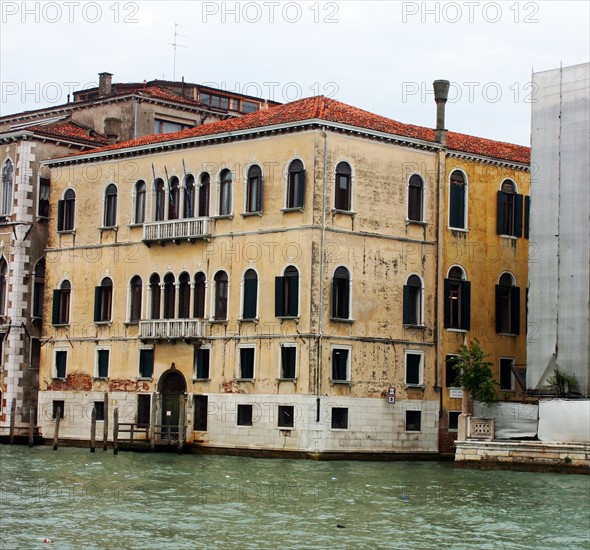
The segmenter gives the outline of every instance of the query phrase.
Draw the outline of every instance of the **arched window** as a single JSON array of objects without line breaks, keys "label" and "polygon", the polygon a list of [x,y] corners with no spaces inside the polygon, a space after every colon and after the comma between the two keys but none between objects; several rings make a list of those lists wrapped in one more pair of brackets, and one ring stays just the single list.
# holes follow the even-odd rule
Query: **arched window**
[{"label": "arched window", "polygon": [[423,325],[423,309],[422,305],[423,299],[423,289],[422,282],[419,276],[415,275],[411,275],[408,279],[406,284],[403,289],[403,325]]},{"label": "arched window", "polygon": [[200,272],[195,275],[194,282],[194,311],[193,316],[196,318],[201,318],[201,319],[205,317],[205,302],[206,282],[206,278],[204,273]]},{"label": "arched window", "polygon": [[154,221],[163,221],[165,213],[165,187],[164,182],[160,177],[154,182],[155,204]]},{"label": "arched window", "polygon": [[422,178],[419,175],[415,174],[410,177],[408,188],[408,219],[411,221],[423,221],[423,189],[424,187]]},{"label": "arched window", "polygon": [[255,165],[249,168],[247,177],[246,190],[246,207],[245,211],[249,213],[262,211],[262,172],[259,166]]},{"label": "arched window", "polygon": [[185,179],[184,198],[184,218],[193,218],[195,215],[195,180],[193,175],[187,175]]},{"label": "arched window", "polygon": [[134,219],[134,223],[140,224],[145,222],[146,202],[146,184],[143,180],[139,180],[135,185],[135,204]]},{"label": "arched window", "polygon": [[352,173],[350,165],[346,162],[340,162],[336,167],[335,190],[335,200],[334,207],[336,210],[349,211],[351,210],[351,198],[352,194],[351,185]]},{"label": "arched window", "polygon": [[344,267],[339,267],[335,270],[332,282],[332,318],[337,319],[350,319],[350,275],[348,270]]},{"label": "arched window", "polygon": [[100,286],[95,287],[95,298],[94,321],[97,322],[107,322],[111,320],[112,312],[112,303],[113,285],[112,281],[109,277],[105,277],[101,282]]},{"label": "arched window", "polygon": [[0,316],[6,316],[7,292],[8,287],[7,280],[8,268],[7,263],[3,256],[0,260]]},{"label": "arched window", "polygon": [[450,184],[449,220],[449,225],[451,228],[466,229],[467,199],[467,185],[464,174],[460,170],[456,170],[451,173]]},{"label": "arched window", "polygon": [[232,188],[232,174],[230,170],[224,169],[220,175],[219,202],[219,215],[230,215],[232,211],[232,202],[231,198]]},{"label": "arched window", "polygon": [[153,273],[150,278],[149,282],[150,298],[150,319],[160,319],[161,290],[160,277],[157,273]]},{"label": "arched window", "polygon": [[176,291],[175,278],[173,274],[169,273],[164,276],[164,294],[163,317],[165,319],[171,319],[175,317],[175,301]]},{"label": "arched window", "polygon": [[294,266],[290,266],[285,269],[283,276],[275,278],[275,315],[278,317],[298,317],[299,287],[299,272]]},{"label": "arched window", "polygon": [[516,193],[516,184],[512,181],[508,179],[503,182],[497,198],[497,234],[502,235],[522,237],[522,223],[523,201],[523,196]]},{"label": "arched window", "polygon": [[75,211],[76,195],[74,189],[66,189],[63,200],[58,201],[58,214],[57,227],[58,231],[70,231],[74,230],[75,224]]},{"label": "arched window", "polygon": [[61,284],[59,288],[53,291],[53,301],[52,324],[57,325],[69,325],[70,313],[71,283],[67,280],[64,280]]},{"label": "arched window", "polygon": [[168,220],[175,220],[179,218],[180,200],[180,194],[179,179],[174,175],[169,181],[169,193],[168,216]]},{"label": "arched window", "polygon": [[190,318],[190,276],[188,272],[183,272],[179,277],[178,304],[178,317],[182,319]]},{"label": "arched window", "polygon": [[462,269],[457,266],[453,266],[449,271],[448,278],[444,280],[444,292],[445,296],[444,307],[444,324],[445,328],[469,330],[470,326],[470,282],[465,279],[465,275]]},{"label": "arched window", "polygon": [[104,216],[103,227],[112,227],[116,226],[117,216],[117,188],[115,184],[109,184],[106,189],[105,193],[104,206]]},{"label": "arched window", "polygon": [[242,319],[255,319],[257,316],[257,303],[258,281],[258,277],[256,271],[252,269],[248,269],[244,275],[243,298]]},{"label": "arched window", "polygon": [[142,307],[142,281],[141,277],[136,275],[131,279],[130,284],[130,300],[129,317],[129,321],[133,322],[137,322],[141,319]]},{"label": "arched window", "polygon": [[41,258],[37,263],[34,270],[33,287],[32,312],[32,317],[38,319],[42,319],[43,315],[44,292],[45,270],[45,259]]},{"label": "arched window", "polygon": [[210,187],[210,175],[207,173],[203,173],[200,178],[199,197],[199,208],[198,217],[209,217]]},{"label": "arched window", "polygon": [[286,206],[287,209],[292,208],[304,208],[305,183],[305,172],[302,160],[296,159],[290,163],[288,171]]},{"label": "arched window", "polygon": [[516,335],[520,333],[520,289],[515,284],[513,276],[508,273],[503,273],[499,280],[499,284],[496,287],[496,333],[511,334]]},{"label": "arched window", "polygon": [[214,280],[215,286],[214,320],[227,320],[228,306],[228,276],[224,271],[220,271],[215,274]]},{"label": "arched window", "polygon": [[2,199],[0,215],[7,215],[11,213],[13,204],[13,192],[14,170],[14,166],[11,160],[7,159],[2,168],[2,194],[1,201]]}]

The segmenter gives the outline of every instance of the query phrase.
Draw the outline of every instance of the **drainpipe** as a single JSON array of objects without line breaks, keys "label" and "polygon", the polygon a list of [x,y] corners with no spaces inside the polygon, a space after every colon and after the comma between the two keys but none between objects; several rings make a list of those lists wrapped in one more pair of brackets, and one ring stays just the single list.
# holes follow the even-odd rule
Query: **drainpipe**
[{"label": "drainpipe", "polygon": [[322,215],[322,231],[320,249],[320,278],[319,301],[318,347],[317,354],[317,369],[316,392],[316,422],[320,422],[320,406],[321,386],[322,364],[323,315],[324,303],[324,286],[325,264],[325,245],[326,223],[326,202],[328,158],[328,136],[323,126],[322,133],[324,137],[324,155],[323,178]]},{"label": "drainpipe", "polygon": [[137,127],[138,107],[138,102],[137,98],[134,98],[133,105],[133,139],[137,139]]}]

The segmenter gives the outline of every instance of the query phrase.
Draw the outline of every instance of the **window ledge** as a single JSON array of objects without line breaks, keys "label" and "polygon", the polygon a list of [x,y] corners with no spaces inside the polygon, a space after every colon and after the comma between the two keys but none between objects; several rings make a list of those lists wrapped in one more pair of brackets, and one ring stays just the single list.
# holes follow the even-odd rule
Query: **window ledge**
[{"label": "window ledge", "polygon": [[511,240],[518,240],[519,237],[515,236],[516,235],[503,234],[499,234],[499,237]]},{"label": "window ledge", "polygon": [[296,382],[297,380],[296,376],[295,378],[277,378],[276,381],[279,382]]},{"label": "window ledge", "polygon": [[514,337],[518,336],[518,334],[507,332],[501,332],[497,333],[499,336],[503,336]]},{"label": "window ledge", "polygon": [[254,318],[238,318],[236,321],[239,323],[251,323],[258,324],[260,319],[258,318],[260,317],[256,317]]},{"label": "window ledge", "polygon": [[194,383],[201,382],[210,382],[211,379],[209,378],[192,378],[192,382]]},{"label": "window ledge", "polygon": [[237,382],[245,382],[254,383],[255,379],[253,378],[235,378],[234,381]]},{"label": "window ledge", "polygon": [[354,323],[355,320],[350,318],[340,318],[330,317],[330,321],[333,322],[347,323],[350,324]]},{"label": "window ledge", "polygon": [[47,224],[48,222],[48,218],[47,216],[43,216],[37,215],[36,218],[36,222],[39,223],[43,223]]},{"label": "window ledge", "polygon": [[118,232],[118,225],[114,225],[116,226],[102,226],[98,227],[99,232],[110,231]]},{"label": "window ledge", "polygon": [[212,318],[208,320],[210,324],[226,324],[228,323],[228,319],[216,319]]},{"label": "window ledge", "polygon": [[65,377],[52,377],[52,380],[59,381],[64,381],[64,382],[68,379]]},{"label": "window ledge", "polygon": [[69,323],[59,323],[58,324],[54,324],[52,325],[56,328],[65,328],[69,327]]},{"label": "window ledge", "polygon": [[357,213],[355,211],[349,210],[345,210],[334,208],[332,208],[332,214],[336,214],[347,215],[353,217],[355,217]]},{"label": "window ledge", "polygon": [[426,386],[423,384],[405,384],[404,386],[406,390],[411,389],[417,389],[423,391],[424,391]]},{"label": "window ledge", "polygon": [[281,212],[285,213],[283,214],[294,212],[304,212],[304,207],[294,207],[288,208],[286,207],[281,209]]},{"label": "window ledge", "polygon": [[233,214],[219,214],[217,215],[211,216],[211,219],[216,220],[229,219],[233,219]]},{"label": "window ledge", "polygon": [[348,428],[337,428],[331,427],[330,430],[333,431],[347,431],[350,429]]},{"label": "window ledge", "polygon": [[277,426],[277,429],[281,431],[293,431],[294,429],[294,427],[292,426]]},{"label": "window ledge", "polygon": [[416,225],[427,226],[428,224],[428,222],[419,220],[413,220],[406,218],[406,225]]},{"label": "window ledge", "polygon": [[461,228],[449,226],[447,226],[447,229],[451,231],[461,232],[465,233],[469,232],[469,229],[467,228]]},{"label": "window ledge", "polygon": [[138,325],[140,321],[138,320],[126,320],[124,323],[125,326],[136,326]]},{"label": "window ledge", "polygon": [[67,234],[75,235],[76,231],[77,230],[73,229],[71,230],[57,230],[57,233],[60,235],[69,235]]},{"label": "window ledge", "polygon": [[298,316],[275,316],[282,321],[295,320],[293,321],[299,322],[300,318],[299,314]]},{"label": "window ledge", "polygon": [[153,376],[151,377],[143,377],[139,376],[141,377],[136,377],[136,380],[139,381],[153,381]]},{"label": "window ledge", "polygon": [[95,376],[94,375],[93,380],[102,380],[106,381],[110,379],[109,378],[108,376],[104,377],[99,376]]},{"label": "window ledge", "polygon": [[470,332],[469,331],[465,329],[464,329],[448,327],[444,329],[449,332],[466,333]]},{"label": "window ledge", "polygon": [[348,380],[332,380],[331,378],[330,383],[330,384],[339,385],[347,385],[351,386],[352,385],[352,381]]},{"label": "window ledge", "polygon": [[404,328],[408,329],[408,328],[412,329],[425,330],[426,328],[427,327],[423,324],[403,324]]},{"label": "window ledge", "polygon": [[112,326],[112,320],[107,320],[109,321],[94,321],[94,324],[98,326]]},{"label": "window ledge", "polygon": [[241,215],[243,218],[250,217],[256,217],[254,216],[262,217],[263,213],[262,211],[257,211],[253,212],[242,212]]},{"label": "window ledge", "polygon": [[422,433],[422,430],[406,430],[408,429],[404,430],[404,433]]},{"label": "window ledge", "polygon": [[143,227],[144,223],[143,222],[141,223],[129,223],[128,226],[130,228],[136,228]]}]

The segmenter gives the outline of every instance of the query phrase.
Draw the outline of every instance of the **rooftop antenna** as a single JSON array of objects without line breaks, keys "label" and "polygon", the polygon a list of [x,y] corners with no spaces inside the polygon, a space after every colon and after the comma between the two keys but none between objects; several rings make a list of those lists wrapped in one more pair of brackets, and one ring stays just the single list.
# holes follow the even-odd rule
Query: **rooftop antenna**
[{"label": "rooftop antenna", "polygon": [[177,32],[179,27],[187,28],[186,26],[175,23],[174,26],[174,42],[168,44],[172,46],[174,50],[173,65],[173,81],[175,81],[176,59],[176,51],[177,47],[186,48],[184,45],[178,44],[177,39],[179,37],[188,37]]}]

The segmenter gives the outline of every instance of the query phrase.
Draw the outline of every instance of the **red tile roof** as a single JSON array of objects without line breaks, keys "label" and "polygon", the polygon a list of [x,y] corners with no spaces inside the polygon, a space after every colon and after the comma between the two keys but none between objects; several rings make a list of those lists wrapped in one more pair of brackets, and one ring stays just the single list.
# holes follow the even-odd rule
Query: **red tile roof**
[{"label": "red tile roof", "polygon": [[[92,152],[116,151],[120,149],[145,146],[177,140],[245,130],[252,130],[265,127],[315,119],[371,130],[402,137],[411,138],[428,142],[434,142],[434,129],[398,122],[322,96],[314,96],[253,113],[237,118],[211,123],[174,133],[151,135],[97,149]],[[530,148],[523,146],[486,139],[452,132],[447,133],[447,145],[449,149],[504,160],[526,164],[530,163]]]},{"label": "red tile roof", "polygon": [[157,86],[150,86],[145,88],[136,90],[137,95],[146,95],[155,99],[187,104],[195,106],[201,106],[201,102],[179,95]]},{"label": "red tile roof", "polygon": [[57,138],[61,138],[92,145],[99,146],[108,144],[107,138],[97,133],[91,129],[73,121],[62,121],[44,125],[40,124],[26,127],[25,130],[33,132],[39,135]]}]

